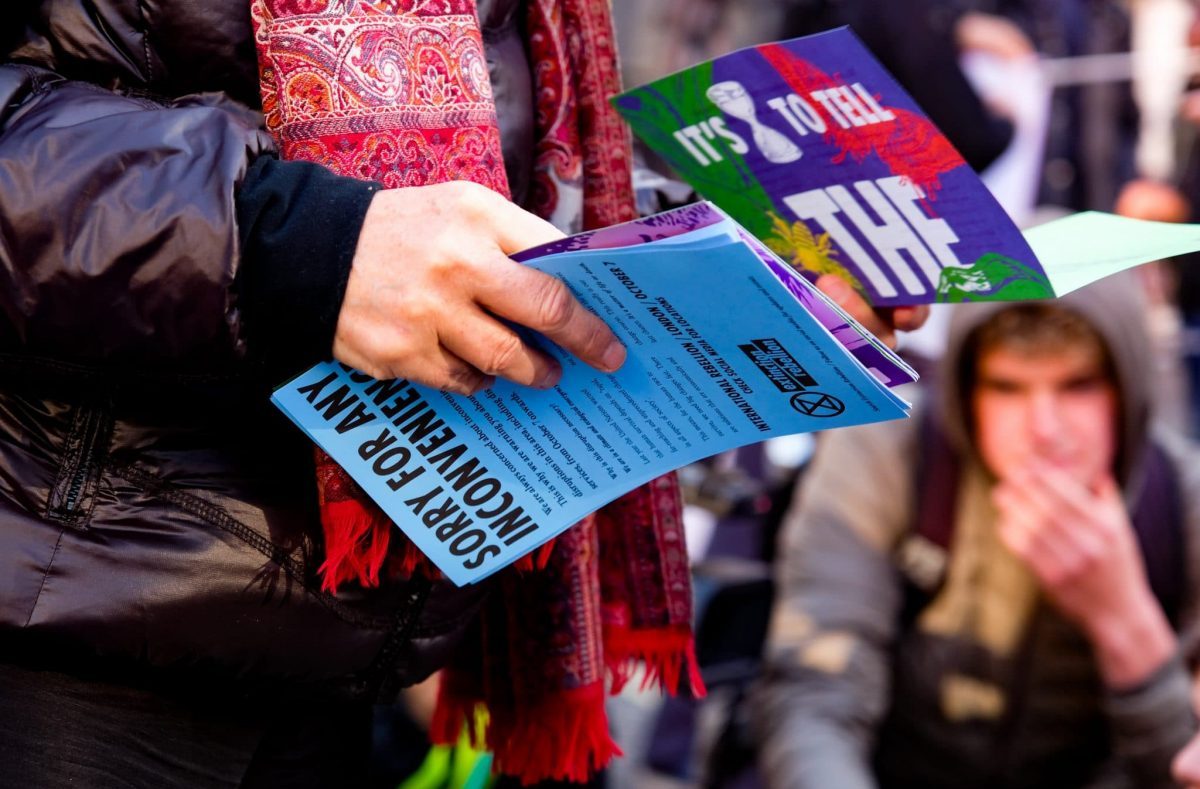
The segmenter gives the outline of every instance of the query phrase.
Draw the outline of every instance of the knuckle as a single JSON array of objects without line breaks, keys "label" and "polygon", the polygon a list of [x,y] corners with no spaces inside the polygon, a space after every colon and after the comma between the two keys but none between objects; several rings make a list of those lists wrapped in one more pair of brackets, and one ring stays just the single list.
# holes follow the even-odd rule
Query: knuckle
[{"label": "knuckle", "polygon": [[485,373],[494,375],[508,370],[520,356],[524,347],[518,336],[514,335],[504,335],[492,343],[488,364],[480,369]]},{"label": "knuckle", "polygon": [[611,339],[609,331],[603,324],[597,324],[589,330],[588,334],[584,339],[581,352],[584,356],[589,357],[597,356],[606,349]]},{"label": "knuckle", "polygon": [[[465,278],[472,278],[472,260],[460,247],[460,242],[453,240],[449,240],[454,246],[446,250],[436,263],[434,271],[439,283],[443,285],[458,282]],[[440,299],[430,299],[430,307],[442,304]]]},{"label": "knuckle", "polygon": [[387,370],[383,366],[368,362],[360,365],[354,365],[358,370],[376,380],[385,380],[390,377]]},{"label": "knuckle", "polygon": [[398,305],[397,314],[397,324],[401,326],[407,325],[418,326],[430,325],[438,305],[426,295],[422,296],[406,300],[402,306]]},{"label": "knuckle", "polygon": [[442,383],[438,388],[458,394],[469,395],[479,390],[484,378],[476,371],[465,367],[452,367],[445,372]]},{"label": "knuckle", "polygon": [[363,372],[370,372],[369,368],[375,363],[375,352],[369,337],[364,337],[358,325],[352,324],[341,329],[335,338],[333,352],[335,358]]},{"label": "knuckle", "polygon": [[470,181],[452,181],[453,198],[461,211],[474,218],[479,218],[487,213],[488,197],[486,188]]},{"label": "knuckle", "polygon": [[547,276],[537,287],[535,291],[535,297],[537,301],[537,314],[541,323],[541,327],[551,331],[564,328],[573,315],[573,297],[570,292],[562,282],[556,278]]},{"label": "knuckle", "polygon": [[371,370],[362,370],[378,380],[388,380],[407,376],[409,370],[413,367],[411,363],[413,358],[409,348],[402,342],[378,346],[368,357],[368,364]]},{"label": "knuckle", "polygon": [[463,235],[459,233],[457,225],[444,225],[432,229],[424,264],[426,275],[421,297],[427,302],[438,303],[448,288],[459,282],[461,278],[473,276],[470,271],[473,260],[471,252],[472,246],[464,241]]},{"label": "knuckle", "polygon": [[377,380],[387,380],[394,377],[394,370],[396,369],[391,360],[381,355],[376,355],[367,360],[365,367],[360,369],[365,373]]},{"label": "knuckle", "polygon": [[[426,291],[421,293],[396,294],[388,310],[391,324],[401,333],[407,333],[409,327],[416,327],[432,325],[441,307],[441,302]],[[442,270],[446,268],[446,264],[435,264],[435,269]]]}]

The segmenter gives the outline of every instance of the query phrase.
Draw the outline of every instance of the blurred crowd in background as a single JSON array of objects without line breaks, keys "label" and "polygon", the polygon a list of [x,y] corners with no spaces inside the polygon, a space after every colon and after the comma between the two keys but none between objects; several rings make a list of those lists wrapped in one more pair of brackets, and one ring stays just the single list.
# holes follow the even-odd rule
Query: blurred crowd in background
[{"label": "blurred crowd in background", "polygon": [[[1191,687],[1200,640],[1200,470],[1187,439],[1200,435],[1200,260],[1179,259],[1150,265],[1052,308],[936,310],[925,329],[901,340],[901,351],[925,376],[913,424],[780,439],[734,451],[681,470],[698,613],[696,649],[710,692],[706,699],[663,699],[631,689],[612,701],[612,725],[627,756],[594,783],[614,787],[1110,787],[1157,787],[1200,775],[1172,762],[1195,728]],[[1023,228],[1073,211],[1100,210],[1169,223],[1200,220],[1200,21],[1190,0],[613,0],[625,85],[638,85],[743,46],[850,26],[940,127]],[[397,725],[419,732],[429,690],[415,690],[412,720],[381,722],[380,743],[393,779],[426,762],[402,787],[483,786],[484,756],[466,750],[396,755]],[[635,183],[645,213],[696,199],[651,153],[639,149]],[[1059,452],[1058,464],[1017,472],[1004,464]],[[1013,416],[1018,396],[1035,404]]]}]

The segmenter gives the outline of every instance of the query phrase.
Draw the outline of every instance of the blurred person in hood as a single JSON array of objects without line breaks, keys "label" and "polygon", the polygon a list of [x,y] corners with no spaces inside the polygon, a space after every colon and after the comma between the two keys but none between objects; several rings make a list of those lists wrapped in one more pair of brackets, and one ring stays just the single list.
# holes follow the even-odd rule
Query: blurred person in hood
[{"label": "blurred person in hood", "polygon": [[915,418],[827,435],[785,521],[777,577],[779,587],[767,650],[768,670],[755,705],[762,735],[761,766],[774,787],[960,787],[972,782],[993,787],[1171,787],[1171,760],[1195,730],[1181,635],[1195,628],[1200,593],[1200,468],[1194,446],[1154,426],[1149,346],[1135,289],[1117,277],[1054,303],[965,305],[955,313],[936,391],[920,392]]}]

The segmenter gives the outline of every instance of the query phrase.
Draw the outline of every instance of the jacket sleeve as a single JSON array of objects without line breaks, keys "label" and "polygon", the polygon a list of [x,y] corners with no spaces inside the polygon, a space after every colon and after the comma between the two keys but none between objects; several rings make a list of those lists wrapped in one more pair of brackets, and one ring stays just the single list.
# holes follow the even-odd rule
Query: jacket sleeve
[{"label": "jacket sleeve", "polygon": [[1140,685],[1129,689],[1107,691],[1104,702],[1112,733],[1114,757],[1112,769],[1130,785],[1151,789],[1177,786],[1169,772],[1175,756],[1190,739],[1197,729],[1196,713],[1193,708],[1192,674],[1200,661],[1200,449],[1172,432],[1156,429],[1154,438],[1168,453],[1176,472],[1184,505],[1183,520],[1186,577],[1184,591],[1176,622],[1179,653]]},{"label": "jacket sleeve", "polygon": [[[3,64],[0,68],[0,352],[120,370],[213,373],[287,338],[304,347],[299,360],[310,363],[328,354],[333,322],[372,186],[337,176],[314,165],[273,162],[273,146],[256,113],[215,93],[185,97],[162,103],[112,92],[29,66]],[[287,227],[309,229],[301,239],[282,231]],[[349,192],[353,199],[338,201],[335,196]]]},{"label": "jacket sleeve", "polygon": [[870,767],[876,729],[887,709],[891,671],[889,653],[901,601],[899,576],[890,559],[891,544],[904,528],[909,490],[904,433],[908,427],[889,424],[827,433],[784,523],[777,569],[778,591],[768,640],[765,678],[756,690],[754,707],[761,742],[760,765],[770,787],[796,789],[818,788],[861,789],[876,786]]},{"label": "jacket sleeve", "polygon": [[1155,438],[1171,457],[1180,485],[1184,507],[1183,520],[1186,576],[1184,593],[1176,623],[1180,647],[1178,654],[1138,687],[1106,693],[1105,706],[1113,735],[1114,767],[1132,785],[1149,789],[1177,786],[1169,774],[1172,760],[1197,730],[1196,714],[1193,708],[1192,674],[1200,661],[1200,450],[1185,439],[1166,431],[1156,429]]},{"label": "jacket sleeve", "polygon": [[1168,789],[1177,786],[1171,775],[1171,764],[1175,756],[1188,742],[1196,729],[1195,713],[1192,708],[1191,683],[1182,659],[1177,655],[1138,687],[1106,694],[1105,705],[1113,736],[1113,747],[1118,766],[1131,785],[1148,789]]}]

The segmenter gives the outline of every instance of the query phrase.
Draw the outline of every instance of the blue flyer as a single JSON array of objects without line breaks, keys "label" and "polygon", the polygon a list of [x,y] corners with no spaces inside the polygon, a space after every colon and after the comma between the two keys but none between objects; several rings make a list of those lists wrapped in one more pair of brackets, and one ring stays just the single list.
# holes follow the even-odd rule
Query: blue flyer
[{"label": "blue flyer", "polygon": [[584,305],[606,320],[629,351],[625,365],[614,375],[601,374],[539,337],[530,337],[561,362],[564,372],[558,387],[541,391],[502,381],[474,396],[453,395],[400,380],[378,381],[331,361],[308,370],[275,391],[274,402],[347,471],[413,541],[456,584],[472,583],[511,563],[613,499],[662,474],[718,452],[776,436],[905,417],[909,405],[864,366],[797,298],[774,269],[746,242],[737,223],[724,217],[716,226],[621,248],[575,250],[535,258],[525,263],[562,278]]}]

